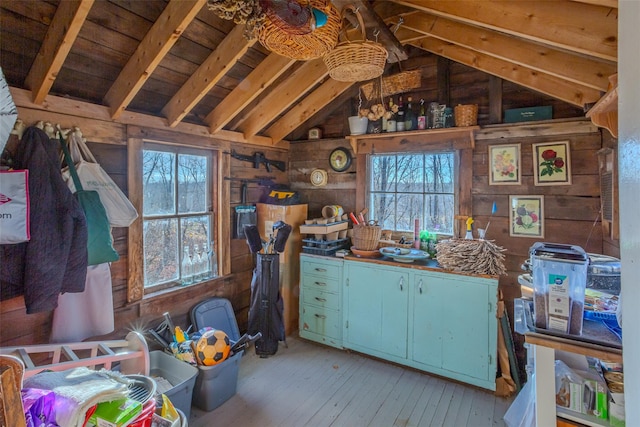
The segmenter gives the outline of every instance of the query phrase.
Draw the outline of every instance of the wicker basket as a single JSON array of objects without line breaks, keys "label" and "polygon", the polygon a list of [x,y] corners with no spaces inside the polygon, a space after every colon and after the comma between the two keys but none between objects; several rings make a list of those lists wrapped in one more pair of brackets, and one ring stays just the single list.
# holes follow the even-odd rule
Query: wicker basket
[{"label": "wicker basket", "polygon": [[474,104],[460,105],[459,103],[454,110],[455,124],[457,127],[472,126],[477,125],[478,105]]},{"label": "wicker basket", "polygon": [[[382,82],[374,81],[361,85],[360,88],[368,101],[378,97],[380,92],[383,98],[388,96],[406,92],[421,87],[421,70],[404,71],[393,75],[382,77]],[[380,86],[381,84],[381,90],[378,90]]]},{"label": "wicker basket", "polygon": [[313,7],[324,11],[327,15],[327,22],[321,27],[307,34],[292,34],[282,29],[267,17],[264,23],[258,30],[258,39],[264,47],[273,52],[288,58],[299,60],[308,60],[321,57],[332,50],[337,44],[342,22],[340,14],[330,1],[326,0],[311,0],[307,3]]},{"label": "wicker basket", "polygon": [[352,239],[352,243],[355,248],[366,251],[372,251],[377,249],[381,234],[382,229],[380,226],[372,225],[361,225],[354,225]]},{"label": "wicker basket", "polygon": [[381,44],[367,40],[363,19],[359,13],[352,5],[348,5],[343,9],[342,16],[344,17],[347,11],[352,11],[358,19],[362,37],[362,40],[356,41],[351,41],[347,38],[345,33],[345,41],[340,42],[337,46],[323,57],[323,59],[329,71],[329,74],[334,80],[346,82],[353,82],[369,80],[380,76],[383,74],[388,54],[386,50]]}]

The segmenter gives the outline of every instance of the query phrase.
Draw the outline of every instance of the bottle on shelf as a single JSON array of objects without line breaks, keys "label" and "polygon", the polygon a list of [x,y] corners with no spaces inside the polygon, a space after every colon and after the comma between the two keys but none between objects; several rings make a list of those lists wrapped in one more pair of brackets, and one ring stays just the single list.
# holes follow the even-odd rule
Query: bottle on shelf
[{"label": "bottle on shelf", "polygon": [[189,247],[185,244],[183,251],[181,266],[181,281],[182,285],[188,285],[193,283],[193,269],[192,258],[189,251]]},{"label": "bottle on shelf", "polygon": [[400,132],[405,130],[405,109],[403,101],[402,96],[399,96],[398,107],[396,126],[398,131]]},{"label": "bottle on shelf", "polygon": [[389,103],[387,108],[387,112],[388,112],[390,116],[387,121],[387,127],[386,131],[389,132],[395,132],[397,129],[397,120],[396,113],[394,113],[393,109],[394,105],[392,96],[389,99]]},{"label": "bottle on shelf", "polygon": [[203,257],[202,250],[199,250],[199,245],[194,243],[193,267],[193,282],[195,283],[204,280],[205,272],[205,268],[204,263],[205,259]]},{"label": "bottle on shelf", "polygon": [[407,106],[405,112],[405,130],[408,131],[417,129],[417,118],[413,110],[412,102],[412,98],[410,95],[407,99]]},{"label": "bottle on shelf", "polygon": [[426,119],[425,103],[424,99],[420,99],[420,103],[419,114],[417,118],[417,128],[421,130],[423,130],[427,128]]}]

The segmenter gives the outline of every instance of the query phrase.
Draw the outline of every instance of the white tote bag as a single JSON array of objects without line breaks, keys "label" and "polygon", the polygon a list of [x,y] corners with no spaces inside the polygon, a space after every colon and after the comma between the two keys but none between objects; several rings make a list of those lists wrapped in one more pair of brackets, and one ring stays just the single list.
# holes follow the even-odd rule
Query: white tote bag
[{"label": "white tote bag", "polygon": [[30,241],[30,209],[28,175],[28,170],[11,170],[9,171],[0,171],[0,244],[12,244]]},{"label": "white tote bag", "polygon": [[[106,211],[111,226],[116,227],[128,227],[138,216],[136,209],[115,183],[97,162],[95,158],[77,131],[69,134],[68,142],[71,155],[84,190],[93,190],[98,192],[101,201]],[[72,192],[76,191],[75,186],[66,167],[62,171],[63,178]]]}]

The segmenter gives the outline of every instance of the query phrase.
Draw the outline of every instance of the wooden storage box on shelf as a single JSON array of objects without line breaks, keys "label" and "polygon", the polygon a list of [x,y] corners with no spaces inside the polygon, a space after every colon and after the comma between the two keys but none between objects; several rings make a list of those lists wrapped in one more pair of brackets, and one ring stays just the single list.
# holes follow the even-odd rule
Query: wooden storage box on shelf
[{"label": "wooden storage box on shelf", "polygon": [[338,232],[342,230],[346,230],[348,227],[348,221],[342,221],[329,224],[318,224],[300,225],[300,234],[310,234],[314,235],[319,234],[324,235],[335,232]]}]

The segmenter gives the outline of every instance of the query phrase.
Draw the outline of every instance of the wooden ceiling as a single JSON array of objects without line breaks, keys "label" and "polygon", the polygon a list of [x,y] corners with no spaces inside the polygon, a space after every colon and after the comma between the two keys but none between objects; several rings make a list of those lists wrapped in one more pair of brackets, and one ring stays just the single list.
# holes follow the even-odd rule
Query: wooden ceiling
[{"label": "wooden ceiling", "polygon": [[[220,18],[208,9],[206,0],[14,0],[0,2],[0,64],[15,97],[26,97],[35,105],[54,104],[60,99],[82,101],[97,105],[110,120],[130,122],[135,118],[149,118],[167,127],[178,127],[186,123],[206,127],[208,132],[239,141],[277,144],[323,108],[334,108],[332,102],[355,85],[331,80],[322,59],[295,61],[267,51],[257,40],[249,41],[243,36],[244,26]],[[365,15],[370,39],[377,24],[389,50],[403,51],[398,42],[463,64],[579,107],[596,102],[608,88],[608,77],[617,72],[617,0],[487,0],[451,1],[435,0],[355,1],[333,0],[337,7],[353,2]]]}]

